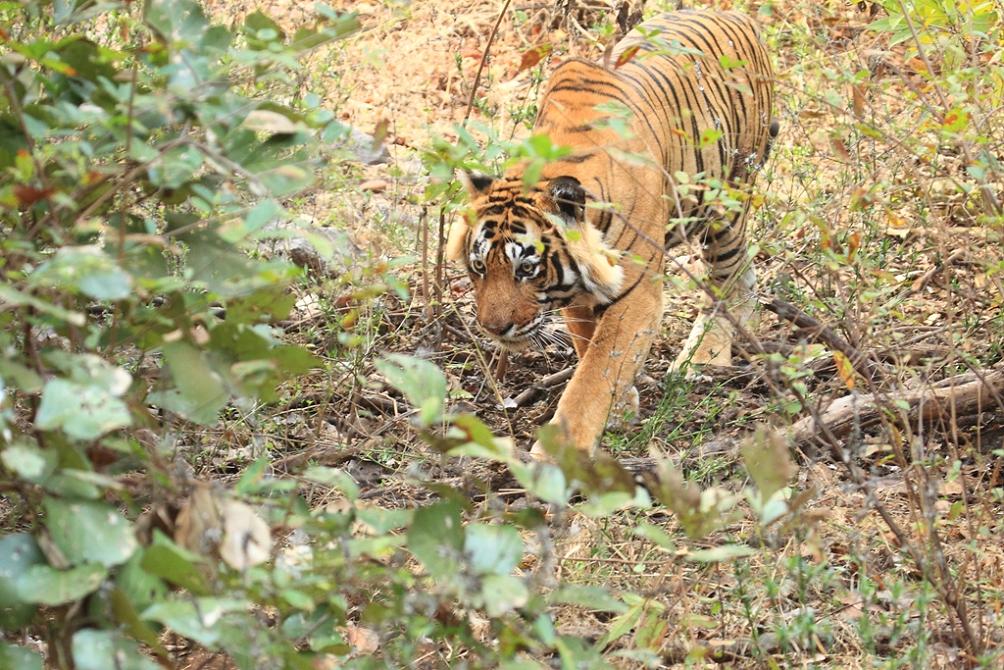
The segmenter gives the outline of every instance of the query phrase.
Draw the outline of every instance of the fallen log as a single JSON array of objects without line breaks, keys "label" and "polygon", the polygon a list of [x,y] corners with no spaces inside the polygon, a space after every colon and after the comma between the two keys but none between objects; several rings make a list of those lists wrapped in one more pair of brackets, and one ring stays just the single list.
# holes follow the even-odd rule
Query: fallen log
[{"label": "fallen log", "polygon": [[957,419],[988,411],[1004,413],[1004,367],[999,367],[957,375],[922,387],[881,394],[850,394],[834,400],[816,415],[804,417],[791,426],[789,434],[795,446],[815,442],[824,427],[835,437],[844,437],[853,430],[871,427],[880,422],[885,411],[896,412],[904,420],[912,424],[920,420],[928,421],[943,416],[953,416]]}]

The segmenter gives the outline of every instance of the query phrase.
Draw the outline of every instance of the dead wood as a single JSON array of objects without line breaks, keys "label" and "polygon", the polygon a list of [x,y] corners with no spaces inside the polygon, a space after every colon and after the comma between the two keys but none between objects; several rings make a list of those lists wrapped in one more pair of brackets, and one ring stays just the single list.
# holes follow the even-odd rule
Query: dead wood
[{"label": "dead wood", "polygon": [[506,404],[506,408],[513,408],[524,407],[534,402],[540,394],[566,382],[572,377],[575,367],[573,366],[544,377],[531,385]]},{"label": "dead wood", "polygon": [[948,378],[921,388],[908,389],[888,394],[850,394],[834,400],[817,416],[809,416],[799,420],[790,429],[791,440],[797,445],[813,442],[820,433],[821,423],[834,436],[843,437],[855,429],[867,428],[881,422],[883,413],[890,412],[911,424],[921,420],[927,421],[943,416],[951,416],[957,419],[989,411],[1004,412],[1001,397],[1004,393],[1004,366],[991,369],[966,373]]}]

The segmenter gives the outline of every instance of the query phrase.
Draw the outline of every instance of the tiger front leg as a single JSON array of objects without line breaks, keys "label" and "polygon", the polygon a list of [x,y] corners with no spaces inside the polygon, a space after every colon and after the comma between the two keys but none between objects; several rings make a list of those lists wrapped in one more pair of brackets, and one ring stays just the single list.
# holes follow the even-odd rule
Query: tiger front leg
[{"label": "tiger front leg", "polygon": [[[590,453],[595,447],[605,428],[608,416],[617,401],[632,387],[635,376],[647,355],[661,323],[662,305],[661,277],[644,279],[619,301],[604,312],[598,320],[592,339],[571,380],[561,396],[552,423],[559,426],[565,442]],[[538,442],[530,453],[539,459],[544,454]]]}]

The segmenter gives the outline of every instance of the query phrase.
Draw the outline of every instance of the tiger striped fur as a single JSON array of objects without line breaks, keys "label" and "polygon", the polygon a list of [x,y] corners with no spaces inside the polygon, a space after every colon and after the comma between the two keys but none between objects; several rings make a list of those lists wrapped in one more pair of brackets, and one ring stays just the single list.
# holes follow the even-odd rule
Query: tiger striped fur
[{"label": "tiger striped fur", "polygon": [[[466,264],[474,287],[478,323],[504,346],[520,348],[535,340],[551,313],[560,308],[581,361],[560,399],[553,419],[573,445],[591,451],[602,434],[611,406],[628,390],[661,325],[664,252],[688,236],[697,236],[719,300],[707,303],[674,365],[730,365],[733,328],[720,309],[724,306],[740,322],[752,317],[754,274],[749,262],[746,238],[751,186],[778,130],[771,117],[773,89],[770,61],[754,20],[735,12],[676,11],[648,21],[616,46],[610,59],[620,67],[572,58],[556,68],[541,100],[534,132],[548,134],[554,145],[572,147],[569,154],[548,164],[536,185],[526,189],[520,166],[497,179],[463,174],[471,200],[472,217],[452,228],[447,253]],[[714,183],[738,200],[738,205],[725,209],[707,196]],[[629,134],[617,125],[618,108],[622,110]]]}]

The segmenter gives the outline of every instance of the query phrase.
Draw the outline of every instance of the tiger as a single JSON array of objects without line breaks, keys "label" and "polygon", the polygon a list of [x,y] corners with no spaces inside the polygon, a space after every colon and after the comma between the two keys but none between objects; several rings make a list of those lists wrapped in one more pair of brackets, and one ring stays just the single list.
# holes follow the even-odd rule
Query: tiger
[{"label": "tiger", "polygon": [[[672,369],[731,365],[735,323],[749,322],[755,314],[755,275],[748,252],[747,223],[756,173],[764,166],[779,127],[773,116],[773,76],[769,56],[755,20],[738,12],[682,10],[658,15],[622,39],[601,63],[573,57],[557,65],[544,87],[533,129],[567,152],[540,169],[539,178],[526,185],[527,163],[517,164],[498,177],[461,170],[457,176],[467,190],[467,215],[454,222],[445,245],[448,259],[463,262],[472,283],[478,326],[502,347],[518,351],[538,340],[553,314],[561,313],[579,361],[551,419],[564,442],[591,453],[601,438],[612,408],[626,396],[660,329],[663,310],[662,288],[665,253],[688,238],[700,242],[710,290]],[[714,187],[735,197],[731,207],[722,208],[721,199],[706,196]],[[530,452],[545,459],[539,442]]]}]

